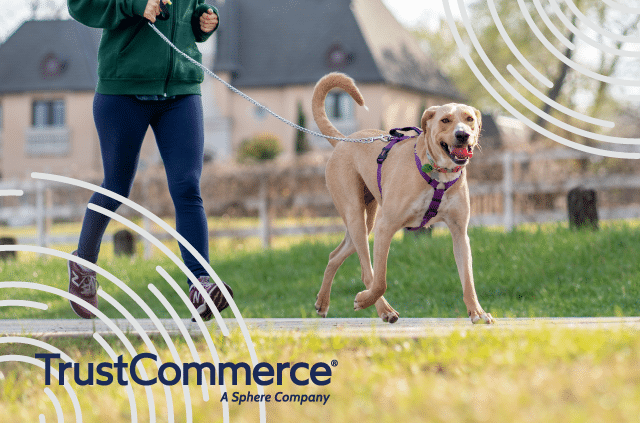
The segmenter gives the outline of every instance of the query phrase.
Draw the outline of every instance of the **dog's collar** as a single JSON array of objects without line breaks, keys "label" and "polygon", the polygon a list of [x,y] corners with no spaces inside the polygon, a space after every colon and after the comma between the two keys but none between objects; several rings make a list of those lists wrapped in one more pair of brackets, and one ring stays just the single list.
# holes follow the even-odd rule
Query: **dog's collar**
[{"label": "dog's collar", "polygon": [[[440,167],[436,165],[433,159],[427,150],[426,155],[429,162],[422,165],[421,170],[426,173],[429,173],[434,170],[441,173],[456,173],[462,170],[463,166],[457,166],[451,169],[447,168]],[[414,153],[416,147],[414,145]]]},{"label": "dog's collar", "polygon": [[460,175],[451,181],[447,182],[441,182],[434,178],[431,178],[425,170],[424,171],[425,166],[421,162],[416,150],[416,148],[414,145],[414,155],[417,168],[419,172],[425,181],[435,189],[438,190],[437,186],[441,183],[444,184],[444,189],[442,189],[443,192],[449,189],[453,185],[457,182],[460,177]]}]

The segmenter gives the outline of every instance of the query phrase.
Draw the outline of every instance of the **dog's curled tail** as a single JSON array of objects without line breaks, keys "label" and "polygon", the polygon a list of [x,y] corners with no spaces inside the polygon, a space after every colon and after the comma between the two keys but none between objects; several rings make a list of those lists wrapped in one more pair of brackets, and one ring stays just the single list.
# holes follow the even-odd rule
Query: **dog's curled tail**
[{"label": "dog's curled tail", "polygon": [[[335,72],[326,75],[318,81],[314,89],[312,101],[312,105],[313,117],[321,132],[325,135],[340,138],[344,138],[344,136],[331,122],[328,118],[325,109],[325,100],[328,93],[335,88],[339,88],[345,91],[354,99],[357,104],[366,108],[363,97],[352,78],[342,73]],[[336,147],[337,140],[328,139],[332,146]]]}]

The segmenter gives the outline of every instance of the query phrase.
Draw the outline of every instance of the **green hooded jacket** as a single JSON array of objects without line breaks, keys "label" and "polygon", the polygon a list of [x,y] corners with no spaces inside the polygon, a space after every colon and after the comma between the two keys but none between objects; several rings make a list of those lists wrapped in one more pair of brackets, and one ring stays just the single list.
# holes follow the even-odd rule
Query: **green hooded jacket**
[{"label": "green hooded jacket", "polygon": [[[68,8],[71,16],[79,22],[90,27],[103,28],[98,55],[98,81],[96,92],[103,94],[126,95],[161,95],[168,96],[192,94],[200,94],[200,85],[204,77],[204,71],[176,52],[147,24],[147,20],[142,16],[148,0],[68,0]],[[167,21],[156,20],[155,26],[181,50],[194,59],[201,63],[201,55],[195,42],[205,42],[213,32],[205,33],[201,31],[199,21],[201,15],[211,9],[218,15],[217,9],[204,3],[205,0],[172,0],[172,5],[166,4],[171,16]]]}]

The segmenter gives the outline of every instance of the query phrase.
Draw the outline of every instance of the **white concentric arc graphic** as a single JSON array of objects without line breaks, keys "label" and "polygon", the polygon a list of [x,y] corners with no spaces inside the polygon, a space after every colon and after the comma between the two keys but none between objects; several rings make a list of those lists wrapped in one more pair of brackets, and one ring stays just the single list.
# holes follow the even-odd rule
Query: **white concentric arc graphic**
[{"label": "white concentric arc graphic", "polygon": [[[449,27],[460,53],[478,80],[497,102],[515,117],[534,131],[547,138],[574,149],[588,153],[607,157],[631,159],[640,159],[640,153],[623,151],[608,150],[578,143],[557,135],[534,122],[522,114],[497,91],[482,73],[471,57],[469,48],[473,48],[496,82],[523,106],[547,122],[567,132],[596,141],[621,145],[640,145],[640,138],[623,138],[591,132],[571,125],[550,115],[531,103],[513,86],[504,78],[485,52],[473,30],[464,0],[443,0],[444,11]],[[516,69],[516,65],[521,65],[534,77],[549,89],[553,84],[537,70],[531,63],[515,46],[506,31],[497,12],[494,0],[486,0],[495,25],[503,40],[517,61],[502,70],[512,75],[521,86],[548,106],[578,120],[605,128],[613,128],[615,123],[585,115],[550,99],[527,81],[527,75],[520,74]],[[640,80],[627,79],[601,75],[566,57],[547,40],[534,21],[524,0],[516,0],[523,17],[529,27],[520,30],[531,30],[539,42],[560,61],[579,73],[595,81],[602,82],[618,87],[640,87]],[[581,23],[606,38],[626,42],[640,43],[640,36],[622,36],[598,27],[578,10],[571,0],[564,0],[569,10],[577,16]],[[535,9],[548,28],[565,47],[576,48],[562,35],[564,28],[556,28],[544,11],[539,0],[533,0]],[[457,5],[462,22],[472,46],[465,44],[455,23],[451,7],[452,3]],[[604,46],[597,43],[572,25],[569,29],[581,40],[585,41],[592,47]],[[640,52],[627,50],[602,49],[605,53],[635,57],[640,56]],[[555,0],[549,0],[552,8],[563,24],[567,25],[568,20],[561,12]],[[613,0],[608,0],[606,4],[613,8],[620,6]],[[635,98],[640,100],[640,96],[628,96],[629,100]]]},{"label": "white concentric arc graphic", "polygon": [[[163,221],[140,205],[100,187],[81,181],[56,175],[33,173],[32,178],[74,185],[111,197],[152,220],[176,239],[204,266],[227,299],[242,333],[254,366],[258,361],[253,342],[235,302],[209,264],[189,243]],[[28,245],[0,245],[0,251],[26,251],[76,262],[92,270],[124,292],[140,306],[159,332],[175,363],[179,365],[182,360],[167,331],[152,309],[142,299],[138,294],[109,272],[96,265],[71,254],[53,249]],[[91,312],[112,331],[132,357],[138,354],[124,334],[111,319],[85,301],[57,288],[31,282],[9,281],[0,283],[0,289],[27,290],[43,291],[77,303]],[[203,291],[202,286],[181,260],[152,235],[123,217],[94,205],[89,204],[89,208],[122,223],[148,240],[175,263],[199,290]],[[156,271],[175,292],[191,313],[209,349],[213,361],[217,366],[220,362],[211,334],[184,291],[164,269],[156,265]],[[189,349],[194,362],[202,362],[189,332],[171,304],[154,284],[149,284],[148,288],[170,315],[179,329]],[[158,352],[140,323],[114,298],[100,288],[97,295],[116,309],[127,321],[141,338],[148,351],[159,357]],[[171,392],[168,386],[163,386],[166,398],[166,421],[172,423],[179,421],[194,422],[189,386],[183,386],[185,416],[176,419]],[[49,305],[36,301],[11,299],[0,301],[0,307],[24,307],[46,311]],[[45,350],[59,352],[56,348],[41,341],[27,338],[5,336],[0,338],[0,343],[27,343]],[[126,388],[132,423],[138,423],[138,406],[130,384]],[[116,360],[119,355],[103,337],[95,332],[93,337],[112,360]],[[0,362],[17,361],[34,364],[44,368],[43,362],[32,358],[12,355],[0,356]],[[222,334],[228,336],[229,330],[208,295],[204,295],[213,311]],[[150,386],[145,386],[151,423],[156,421],[155,401]],[[63,421],[63,410],[51,390],[45,390],[59,421]],[[80,406],[74,393],[71,397],[78,423],[82,421]],[[229,423],[229,402],[222,401],[223,422]],[[23,196],[22,190],[0,190],[0,196]],[[264,400],[259,405],[261,422],[266,422],[266,410]],[[210,400],[207,382],[201,386],[203,401]],[[144,368],[140,362],[137,370],[143,378],[148,378]],[[219,387],[221,395],[226,393],[226,386],[220,383]],[[257,386],[258,394],[264,394],[263,386]],[[59,351],[65,361],[71,360],[67,355]],[[42,413],[39,417],[40,422],[47,421]],[[158,357],[157,366],[163,364]],[[69,384],[64,387],[69,390]]]}]

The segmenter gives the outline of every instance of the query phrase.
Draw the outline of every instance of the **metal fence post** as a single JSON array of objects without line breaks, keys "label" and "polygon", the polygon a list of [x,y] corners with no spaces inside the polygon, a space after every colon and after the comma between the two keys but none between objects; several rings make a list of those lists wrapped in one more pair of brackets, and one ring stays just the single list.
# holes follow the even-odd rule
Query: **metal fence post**
[{"label": "metal fence post", "polygon": [[512,231],[514,226],[514,206],[513,191],[514,193],[513,184],[513,157],[511,152],[508,151],[503,154],[503,194],[504,214],[503,223],[505,231],[508,232]]}]

